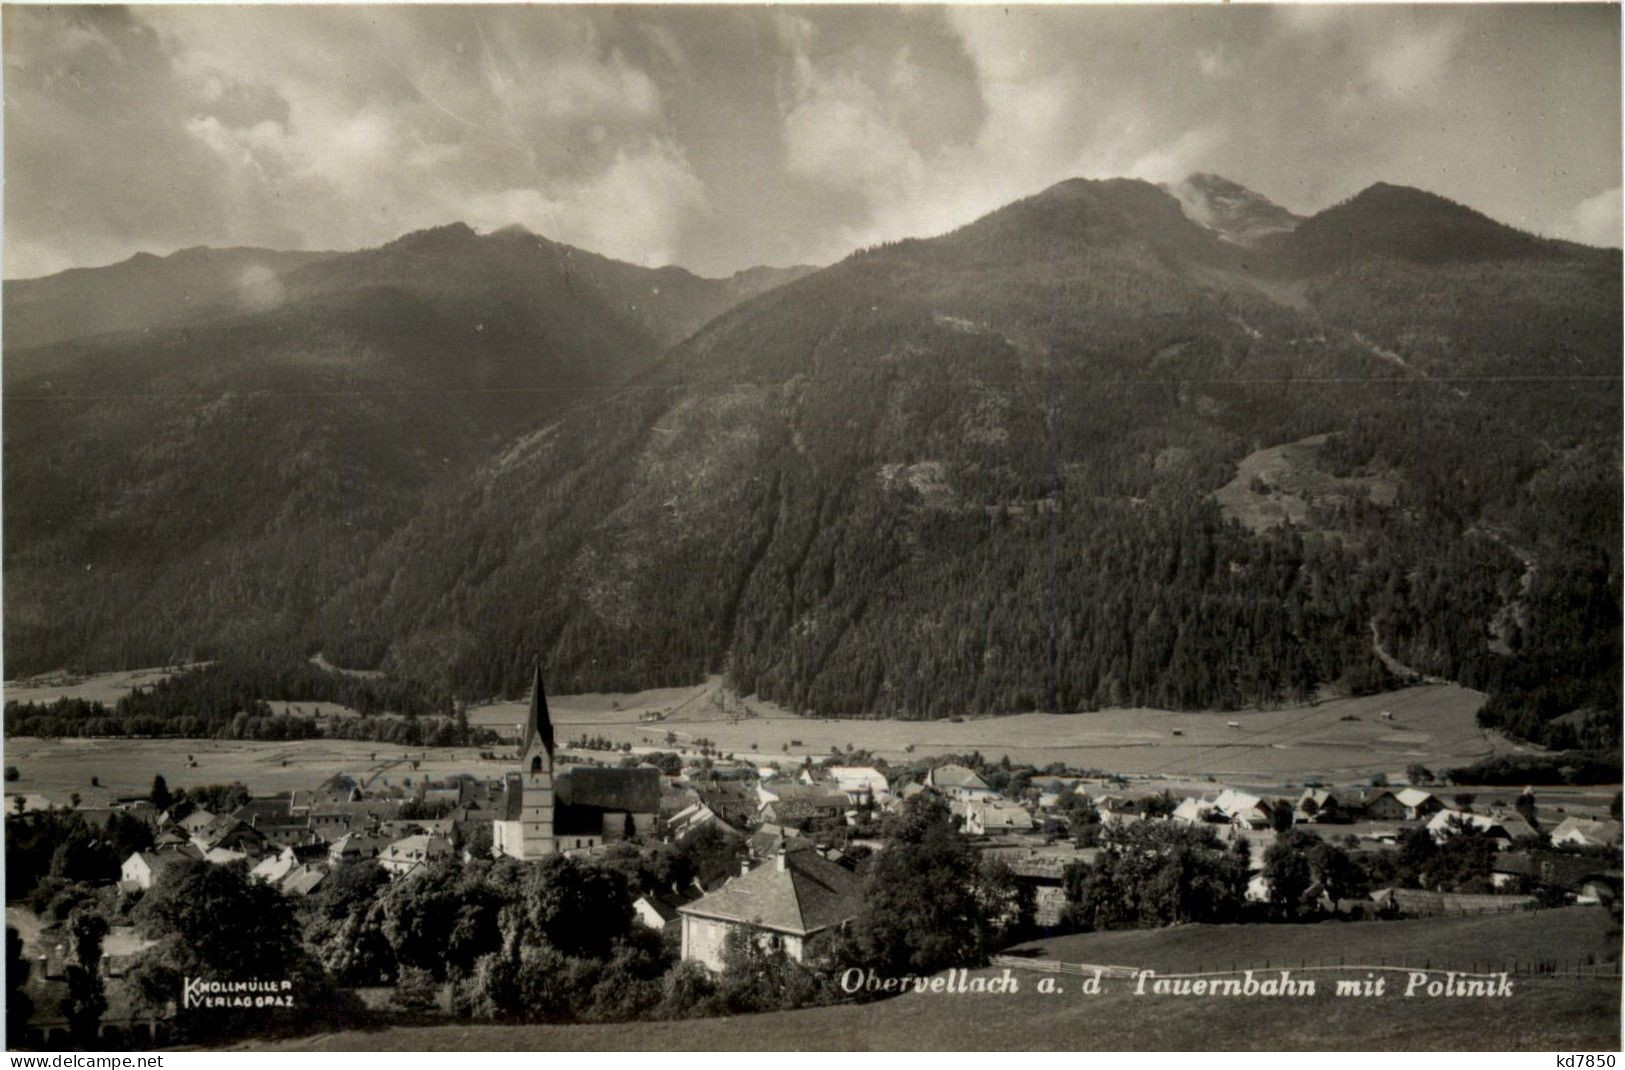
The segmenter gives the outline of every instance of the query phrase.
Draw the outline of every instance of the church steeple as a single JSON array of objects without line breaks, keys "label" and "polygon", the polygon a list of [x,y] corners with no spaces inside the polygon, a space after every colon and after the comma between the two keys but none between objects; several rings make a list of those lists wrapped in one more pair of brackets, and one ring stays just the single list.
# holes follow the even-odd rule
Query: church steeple
[{"label": "church steeple", "polygon": [[535,665],[529,712],[521,743],[520,753],[522,757],[528,759],[535,745],[538,741],[545,752],[550,767],[554,753],[554,732],[550,717],[538,660]]}]

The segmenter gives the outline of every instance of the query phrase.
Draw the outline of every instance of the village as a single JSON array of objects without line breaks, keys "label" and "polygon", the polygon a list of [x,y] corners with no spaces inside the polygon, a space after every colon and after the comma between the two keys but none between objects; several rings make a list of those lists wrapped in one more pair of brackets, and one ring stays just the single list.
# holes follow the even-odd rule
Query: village
[{"label": "village", "polygon": [[[1296,794],[1269,796],[1214,783],[1212,791],[1180,797],[1101,772],[1018,767],[972,755],[896,764],[843,753],[815,762],[758,764],[708,753],[624,754],[601,763],[585,747],[568,756],[556,743],[539,672],[509,771],[502,776],[365,782],[341,773],[307,789],[253,797],[239,784],[171,791],[160,775],[147,795],[116,798],[107,807],[55,807],[15,794],[8,809],[8,920],[26,968],[29,1018],[15,1037],[32,1046],[59,1046],[85,1034],[72,997],[90,958],[106,992],[92,1028],[102,1045],[148,1047],[166,1043],[177,1010],[130,980],[159,940],[141,925],[140,900],[203,870],[231,871],[291,902],[333,902],[352,888],[435,883],[461,867],[496,862],[600,865],[656,875],[629,890],[632,924],[665,944],[669,956],[717,976],[739,968],[739,947],[811,966],[821,939],[845,933],[865,909],[865,884],[899,822],[934,805],[951,821],[962,868],[996,867],[1012,905],[1005,935],[1027,937],[1091,927],[1079,911],[1090,871],[1122,836],[1172,836],[1228,854],[1245,880],[1244,900],[1223,920],[1317,916],[1356,918],[1445,917],[1619,901],[1621,829],[1617,794],[1605,814],[1573,803],[1547,807],[1532,788],[1511,798],[1429,784],[1304,785]],[[403,966],[354,987],[372,1012],[451,1010],[450,983],[403,998],[411,979]],[[69,845],[46,843],[32,864],[18,846],[26,821],[73,821]],[[87,912],[103,915],[99,950],[85,952],[82,921]],[[80,859],[138,844],[117,860],[117,877]]]}]

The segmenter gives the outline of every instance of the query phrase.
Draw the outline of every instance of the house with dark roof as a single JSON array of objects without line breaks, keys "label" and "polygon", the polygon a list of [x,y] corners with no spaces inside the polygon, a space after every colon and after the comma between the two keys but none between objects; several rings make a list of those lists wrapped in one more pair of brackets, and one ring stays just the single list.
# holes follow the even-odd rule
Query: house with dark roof
[{"label": "house with dark roof", "polygon": [[183,849],[135,852],[122,863],[119,886],[123,891],[150,890],[168,869],[188,861],[196,861],[202,858],[202,852],[189,846]]},{"label": "house with dark roof", "polygon": [[817,935],[841,928],[857,915],[861,907],[861,883],[853,873],[821,856],[816,850],[779,852],[771,861],[730,880],[704,897],[678,908],[682,921],[682,958],[721,972],[726,968],[725,953],[730,937],[737,933],[767,949],[780,950],[797,962],[805,961],[809,942]]}]

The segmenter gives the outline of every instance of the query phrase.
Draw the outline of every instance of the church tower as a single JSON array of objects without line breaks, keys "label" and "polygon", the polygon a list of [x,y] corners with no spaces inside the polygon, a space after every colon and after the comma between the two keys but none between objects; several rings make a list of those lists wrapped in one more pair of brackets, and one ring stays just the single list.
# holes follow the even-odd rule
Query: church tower
[{"label": "church tower", "polygon": [[499,820],[494,830],[496,850],[502,854],[523,860],[535,860],[556,852],[554,822],[555,804],[553,770],[554,736],[538,662],[535,670],[530,705],[520,744],[520,773],[508,778],[510,794],[518,786],[519,804],[516,814],[511,805],[506,820]]}]

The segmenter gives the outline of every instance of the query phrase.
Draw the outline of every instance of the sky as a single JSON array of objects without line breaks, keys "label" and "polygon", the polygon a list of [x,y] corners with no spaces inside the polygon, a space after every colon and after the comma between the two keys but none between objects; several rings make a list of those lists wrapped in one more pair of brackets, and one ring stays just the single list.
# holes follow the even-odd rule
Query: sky
[{"label": "sky", "polygon": [[1614,246],[1621,243],[1620,16],[1615,6],[1562,4],[1465,6],[641,7],[7,6],[4,10],[4,277],[23,278],[198,245],[344,250],[378,245],[409,231],[461,220],[482,231],[516,223],[547,237],[651,267],[674,263],[713,277],[757,264],[829,263],[866,244],[943,232],[1068,177],[1133,177],[1174,182],[1197,170],[1219,173],[1303,214],[1327,207],[1379,180],[1425,188],[1540,234]]}]

